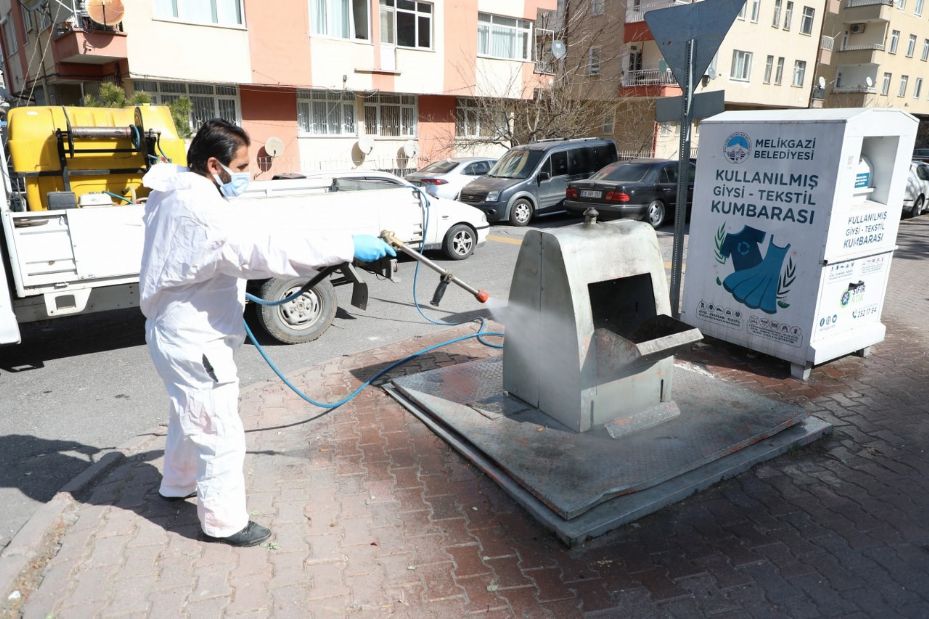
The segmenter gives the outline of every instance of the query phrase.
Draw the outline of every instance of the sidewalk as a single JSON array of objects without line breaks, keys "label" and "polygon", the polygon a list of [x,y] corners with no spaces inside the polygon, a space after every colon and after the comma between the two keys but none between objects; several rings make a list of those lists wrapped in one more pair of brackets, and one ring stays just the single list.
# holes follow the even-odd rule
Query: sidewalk
[{"label": "sidewalk", "polygon": [[[241,408],[249,434],[246,466],[250,513],[274,531],[273,544],[243,550],[199,542],[195,503],[168,504],[156,498],[163,434],[148,438],[81,492],[55,498],[61,513],[44,528],[44,544],[17,584],[24,597],[10,602],[2,591],[0,616],[53,617],[121,616],[434,617],[712,616],[717,617],[913,617],[929,615],[929,338],[922,324],[929,313],[929,217],[903,223],[884,314],[889,336],[867,359],[850,356],[815,369],[807,384],[788,378],[788,364],[720,343],[704,344],[682,357],[721,378],[797,403],[836,426],[833,434],[577,549],[567,550],[486,478],[379,389],[370,389],[348,406],[311,421],[314,411],[274,381],[243,392]],[[297,383],[314,395],[335,399],[385,364],[424,346],[467,331],[460,328],[359,355],[335,359],[297,374]],[[396,372],[414,372],[495,354],[472,340],[431,355]]]}]

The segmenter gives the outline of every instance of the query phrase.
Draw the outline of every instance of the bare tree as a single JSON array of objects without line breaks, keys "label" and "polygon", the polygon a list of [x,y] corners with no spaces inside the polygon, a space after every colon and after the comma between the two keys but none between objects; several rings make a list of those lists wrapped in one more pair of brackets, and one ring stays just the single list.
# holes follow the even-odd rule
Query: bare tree
[{"label": "bare tree", "polygon": [[[630,123],[639,123],[653,107],[653,102],[646,103],[640,98],[623,98],[621,94],[624,53],[623,30],[625,15],[618,4],[605,0],[568,0],[559,11],[540,11],[534,34],[534,72],[529,80],[522,71],[516,70],[502,79],[500,75],[479,75],[473,90],[475,97],[457,109],[456,131],[447,138],[457,146],[497,145],[507,147],[544,139],[584,137],[594,135],[613,135],[615,129]],[[564,54],[556,53],[560,45]],[[649,146],[636,144],[629,148]]]}]

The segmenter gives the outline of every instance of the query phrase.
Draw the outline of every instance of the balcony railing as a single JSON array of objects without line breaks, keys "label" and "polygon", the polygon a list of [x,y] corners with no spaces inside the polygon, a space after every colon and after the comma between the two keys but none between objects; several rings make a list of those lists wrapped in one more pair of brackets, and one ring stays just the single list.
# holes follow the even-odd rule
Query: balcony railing
[{"label": "balcony railing", "polygon": [[647,69],[643,70],[627,71],[623,74],[623,86],[628,87],[648,85],[670,85],[677,86],[677,83],[670,69]]},{"label": "balcony railing", "polygon": [[644,13],[654,10],[665,8],[682,4],[690,4],[692,0],[650,0],[643,2],[630,2],[627,6],[626,22],[637,22],[644,21]]},{"label": "balcony railing", "polygon": [[869,86],[861,84],[856,85],[838,86],[833,87],[833,93],[876,93],[877,89],[876,86]]},{"label": "balcony railing", "polygon": [[824,50],[829,51],[833,50],[835,42],[835,38],[828,36],[822,36],[821,39],[820,49]]},{"label": "balcony railing", "polygon": [[872,50],[881,51],[885,49],[884,43],[864,43],[862,44],[845,44],[841,45],[839,51],[845,52],[846,51],[853,51]]},{"label": "balcony railing", "polygon": [[894,3],[893,0],[847,0],[846,8],[852,8],[866,6],[882,5],[889,6],[893,6]]}]

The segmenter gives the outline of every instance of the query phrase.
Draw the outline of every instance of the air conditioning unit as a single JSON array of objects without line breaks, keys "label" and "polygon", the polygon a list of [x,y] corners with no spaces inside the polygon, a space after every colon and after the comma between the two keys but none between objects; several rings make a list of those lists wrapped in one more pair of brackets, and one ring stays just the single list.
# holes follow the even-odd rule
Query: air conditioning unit
[{"label": "air conditioning unit", "polygon": [[850,33],[855,34],[859,34],[864,32],[866,28],[866,23],[854,23],[850,25]]}]

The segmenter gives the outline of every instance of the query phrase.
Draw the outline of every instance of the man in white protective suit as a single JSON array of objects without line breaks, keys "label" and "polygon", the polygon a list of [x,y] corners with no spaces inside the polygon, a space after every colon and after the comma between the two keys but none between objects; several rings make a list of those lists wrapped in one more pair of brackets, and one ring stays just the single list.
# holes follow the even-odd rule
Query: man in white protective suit
[{"label": "man in white protective suit", "polygon": [[396,253],[381,240],[369,235],[304,235],[237,217],[236,206],[226,200],[242,193],[248,183],[248,135],[239,127],[218,119],[206,122],[193,139],[187,154],[189,170],[162,163],[151,168],[142,181],[152,190],[144,211],[145,240],[140,277],[140,306],[146,318],[146,339],[154,365],[166,386],[171,403],[160,495],[167,500],[183,500],[196,495],[201,526],[206,539],[236,546],[253,546],[269,538],[270,530],[248,519],[243,467],[246,450],[244,428],[238,413],[239,384],[233,354],[244,341],[243,315],[246,280],[285,276],[312,275],[314,269],[353,260],[371,261]]}]

